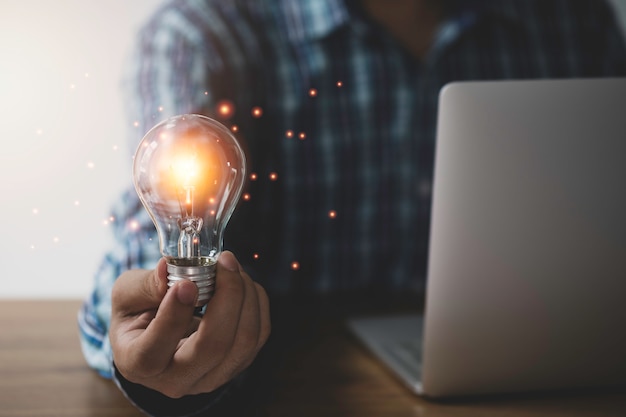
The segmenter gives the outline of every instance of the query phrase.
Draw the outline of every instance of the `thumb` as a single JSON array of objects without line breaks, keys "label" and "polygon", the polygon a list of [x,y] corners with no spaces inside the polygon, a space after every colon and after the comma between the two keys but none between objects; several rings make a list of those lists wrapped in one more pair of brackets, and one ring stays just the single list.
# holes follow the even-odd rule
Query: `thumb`
[{"label": "thumb", "polygon": [[115,282],[112,291],[112,304],[113,312],[124,315],[130,315],[149,310],[153,310],[157,309],[167,291],[167,266],[163,257],[158,263],[154,270],[130,270],[123,273]]},{"label": "thumb", "polygon": [[147,368],[143,371],[149,373],[158,373],[164,370],[171,361],[181,339],[185,337],[193,317],[196,301],[198,297],[198,290],[196,284],[187,280],[182,280],[170,288],[159,307],[156,314],[147,327],[135,341],[135,351],[141,354],[143,358],[137,358],[139,364],[143,364]]}]

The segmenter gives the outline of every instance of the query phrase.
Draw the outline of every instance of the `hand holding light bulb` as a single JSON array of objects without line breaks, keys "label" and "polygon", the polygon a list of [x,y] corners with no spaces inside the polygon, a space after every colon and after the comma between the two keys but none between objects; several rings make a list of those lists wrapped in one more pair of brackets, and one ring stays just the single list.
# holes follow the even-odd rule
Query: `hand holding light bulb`
[{"label": "hand holding light bulb", "polygon": [[[163,258],[154,270],[131,270],[124,273],[117,279],[113,288],[111,323],[109,334],[115,366],[125,379],[160,392],[171,398],[179,398],[183,396],[211,392],[235,377],[251,364],[270,334],[270,317],[268,297],[262,287],[250,279],[232,253],[226,251],[219,256],[216,266],[216,291],[202,318],[193,316],[199,288],[192,282],[187,280],[178,281],[168,289],[167,266]],[[137,404],[144,409],[151,404]]]},{"label": "hand holding light bulb", "polygon": [[[169,119],[155,126],[142,140],[135,156],[134,179],[136,190],[156,226],[163,258],[153,271],[133,270],[122,273],[113,286],[110,338],[114,362],[120,374],[128,381],[142,385],[174,398],[213,391],[249,366],[270,334],[269,300],[262,287],[250,279],[231,252],[222,252],[223,231],[240,196],[245,176],[245,157],[238,143],[226,128],[214,120],[198,115],[183,115]],[[207,304],[203,318],[196,317],[193,311]]]}]

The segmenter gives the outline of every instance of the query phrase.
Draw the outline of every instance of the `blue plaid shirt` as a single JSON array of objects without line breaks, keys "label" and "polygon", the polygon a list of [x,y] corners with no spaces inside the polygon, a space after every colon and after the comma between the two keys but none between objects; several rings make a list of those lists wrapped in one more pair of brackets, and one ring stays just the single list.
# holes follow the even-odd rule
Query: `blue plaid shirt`
[{"label": "blue plaid shirt", "polygon": [[[128,94],[132,149],[151,126],[170,116],[183,113],[201,113],[215,117],[233,130],[246,146],[252,173],[244,197],[227,228],[225,244],[271,293],[318,292],[363,289],[419,290],[425,281],[437,100],[441,86],[456,80],[586,77],[626,75],[626,53],[622,36],[607,5],[598,0],[453,1],[425,57],[418,61],[394,38],[365,15],[353,0],[278,0],[256,1],[180,0],[162,7],[139,33],[137,49],[124,86]],[[108,339],[111,286],[122,271],[132,268],[153,268],[160,256],[154,227],[133,190],[127,191],[113,210],[113,227],[117,244],[106,256],[96,276],[94,293],[85,303],[79,317],[83,348],[88,362],[105,376],[111,376],[111,351]],[[232,104],[233,114],[225,115],[218,110],[223,102]],[[252,113],[257,106],[263,112],[259,118]]]}]

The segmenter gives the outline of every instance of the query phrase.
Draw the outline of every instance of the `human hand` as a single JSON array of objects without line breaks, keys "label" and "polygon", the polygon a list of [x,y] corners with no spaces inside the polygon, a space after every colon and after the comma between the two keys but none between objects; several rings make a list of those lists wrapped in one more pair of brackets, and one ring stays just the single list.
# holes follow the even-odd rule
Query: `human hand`
[{"label": "human hand", "polygon": [[128,380],[158,391],[173,399],[187,395],[211,392],[232,379],[251,364],[270,334],[269,301],[264,289],[245,273],[231,252],[223,252],[218,259],[215,292],[207,306],[205,314],[201,319],[193,315],[198,292],[194,282],[184,280],[178,282],[168,290],[166,263],[162,258],[154,270],[129,270],[119,277],[113,287],[111,327],[109,333],[115,364],[119,372]]}]

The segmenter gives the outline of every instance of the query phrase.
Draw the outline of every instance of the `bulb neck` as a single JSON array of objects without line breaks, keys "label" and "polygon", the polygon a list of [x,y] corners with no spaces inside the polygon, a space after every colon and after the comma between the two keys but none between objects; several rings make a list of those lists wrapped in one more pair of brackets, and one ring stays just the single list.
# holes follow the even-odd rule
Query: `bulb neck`
[{"label": "bulb neck", "polygon": [[214,292],[215,287],[216,263],[212,263],[208,265],[195,266],[179,265],[174,265],[169,263],[167,264],[168,278],[168,287],[172,286],[177,282],[183,280],[189,280],[195,283],[198,288],[198,299],[195,307],[201,307],[208,303]]}]

